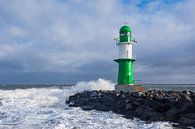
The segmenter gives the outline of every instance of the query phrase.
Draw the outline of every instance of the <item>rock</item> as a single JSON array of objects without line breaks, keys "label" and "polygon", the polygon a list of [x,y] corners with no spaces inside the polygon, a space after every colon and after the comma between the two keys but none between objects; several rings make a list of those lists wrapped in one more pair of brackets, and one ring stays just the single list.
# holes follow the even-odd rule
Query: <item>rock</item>
[{"label": "rock", "polygon": [[185,104],[184,102],[179,110],[181,112],[188,112],[192,110],[195,110],[193,109],[194,105],[192,102],[185,102]]},{"label": "rock", "polygon": [[101,111],[112,111],[113,109],[113,107],[111,106],[107,106],[103,104],[98,103],[98,104],[95,105],[95,109]]},{"label": "rock", "polygon": [[67,102],[69,107],[74,107],[75,105],[75,103],[74,102],[70,102],[66,101],[66,104]]},{"label": "rock", "polygon": [[83,106],[87,104],[89,104],[88,99],[89,98],[77,98],[74,103],[76,107],[77,106]]},{"label": "rock", "polygon": [[171,121],[177,121],[177,120],[179,117],[179,112],[177,108],[173,107],[171,107],[165,114],[165,119]]},{"label": "rock", "polygon": [[140,98],[145,97],[147,96],[143,93],[145,92],[136,92],[138,93],[138,97],[142,97]]},{"label": "rock", "polygon": [[100,94],[96,91],[91,91],[90,93],[90,97],[99,97],[97,96],[101,95],[101,91]]},{"label": "rock", "polygon": [[195,102],[195,94],[192,94],[190,97],[193,99],[191,100]]},{"label": "rock", "polygon": [[182,119],[183,118],[194,119],[195,121],[195,111],[194,113],[191,113],[181,114]]},{"label": "rock", "polygon": [[125,104],[126,106],[125,100],[117,100],[114,105],[115,111],[120,112],[124,112],[125,110]]},{"label": "rock", "polygon": [[195,120],[193,119],[183,118],[181,118],[178,120],[179,124],[189,126],[195,126]]},{"label": "rock", "polygon": [[75,94],[75,95],[69,97],[69,99],[65,102],[68,103],[76,101],[77,97],[78,95],[79,97],[79,94]]},{"label": "rock", "polygon": [[142,104],[144,105],[137,107],[137,109],[135,111],[136,116],[139,115],[137,116],[144,114],[144,112],[153,111],[153,109],[146,104]]},{"label": "rock", "polygon": [[113,106],[114,106],[114,99],[111,97],[113,96],[103,95],[102,99],[101,97],[101,101],[104,105]]},{"label": "rock", "polygon": [[127,103],[125,106],[125,110],[131,111],[136,109],[135,106],[134,107],[132,103]]},{"label": "rock", "polygon": [[188,95],[192,94],[191,93],[191,92],[186,90],[181,92]]},{"label": "rock", "polygon": [[141,105],[141,103],[137,101],[135,101],[132,103],[134,107],[137,107]]},{"label": "rock", "polygon": [[163,103],[162,105],[160,102],[153,100],[147,100],[146,103],[147,105],[156,110],[158,110],[163,107]]},{"label": "rock", "polygon": [[120,96],[122,99],[126,99],[126,95],[123,91],[120,95]]},{"label": "rock", "polygon": [[91,93],[90,91],[84,91],[82,94],[78,93],[79,95],[80,96],[84,98],[89,97]]},{"label": "rock", "polygon": [[186,102],[192,102],[192,98],[188,95],[184,94],[186,95],[182,95],[181,97],[181,101]]},{"label": "rock", "polygon": [[85,91],[81,93],[78,93],[69,97],[69,98],[66,102],[69,106],[80,107],[84,110],[93,110],[93,109],[101,111],[112,111],[116,113],[122,114],[124,117],[128,118],[132,118],[137,117],[148,122],[155,121],[168,121],[172,122],[179,123],[179,127],[195,126],[194,121],[195,123],[195,93],[187,91],[180,92],[178,91],[159,91],[151,90],[153,91],[141,92],[136,92],[128,93],[122,92],[118,93],[114,91]]},{"label": "rock", "polygon": [[143,106],[138,107],[135,111],[135,113],[136,117],[140,116],[144,113],[145,107]]},{"label": "rock", "polygon": [[156,100],[162,102],[166,102],[167,98],[166,100],[162,95],[156,95],[154,96],[154,100]]},{"label": "rock", "polygon": [[133,101],[137,98],[130,96],[128,96],[125,100],[126,103],[132,102],[130,103],[135,102]]},{"label": "rock", "polygon": [[178,102],[178,100],[177,102],[175,98],[167,98],[167,102],[166,100],[165,104],[170,107],[175,106]]},{"label": "rock", "polygon": [[101,98],[95,97],[91,97],[87,100],[85,100],[89,102],[88,103],[92,104],[99,103],[101,100]]},{"label": "rock", "polygon": [[95,108],[95,106],[93,105],[88,106],[90,105],[84,105],[86,106],[82,106],[80,107],[84,110],[91,110]]},{"label": "rock", "polygon": [[139,98],[138,93],[139,92],[132,92],[131,95],[132,96],[137,98],[138,96]]},{"label": "rock", "polygon": [[163,114],[160,113],[155,111],[148,111],[146,112],[145,112],[142,114],[141,119],[146,120],[151,122],[152,121],[160,121],[164,120],[164,118]]},{"label": "rock", "polygon": [[157,111],[162,113],[168,111],[170,108],[170,106],[165,104],[162,104],[161,107],[154,109]]}]

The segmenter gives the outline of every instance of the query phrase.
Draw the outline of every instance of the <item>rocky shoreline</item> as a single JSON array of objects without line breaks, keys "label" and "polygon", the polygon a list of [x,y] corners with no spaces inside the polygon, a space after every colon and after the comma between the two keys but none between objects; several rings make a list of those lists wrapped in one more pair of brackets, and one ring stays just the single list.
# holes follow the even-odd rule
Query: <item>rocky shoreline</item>
[{"label": "rocky shoreline", "polygon": [[122,92],[118,93],[114,91],[85,91],[81,93],[78,93],[69,97],[69,99],[65,102],[71,106],[76,107],[80,107],[84,110],[93,110],[93,109],[101,111],[112,111],[123,115],[127,118],[132,118],[136,117],[148,122],[157,121],[169,121],[175,123],[179,123],[179,127],[186,127],[190,126],[195,127],[195,93],[188,91],[160,91],[150,90],[152,91],[126,93]]}]

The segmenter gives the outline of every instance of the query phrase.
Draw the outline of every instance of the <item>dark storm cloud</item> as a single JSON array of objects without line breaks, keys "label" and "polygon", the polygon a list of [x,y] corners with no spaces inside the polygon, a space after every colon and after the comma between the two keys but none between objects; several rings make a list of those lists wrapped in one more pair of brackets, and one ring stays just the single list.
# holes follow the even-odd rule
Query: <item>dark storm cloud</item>
[{"label": "dark storm cloud", "polygon": [[113,59],[117,58],[118,49],[113,40],[113,38],[117,37],[120,26],[126,22],[130,24],[133,30],[134,37],[138,40],[138,44],[134,45],[134,50],[137,60],[134,71],[136,79],[146,80],[144,82],[165,83],[180,82],[178,83],[194,82],[195,60],[194,50],[195,46],[194,42],[195,40],[194,34],[195,28],[195,10],[193,6],[195,2],[192,0],[183,1],[183,0],[168,2],[162,0],[158,1],[150,1],[143,3],[139,0],[127,1],[110,0],[104,1],[84,1],[80,0],[66,1],[56,1],[52,0],[42,1],[30,0],[32,1],[18,0],[12,1],[2,0],[0,3],[0,82],[4,83],[8,82],[27,83],[47,83],[76,82],[80,80],[87,80],[96,79],[100,77],[115,81],[117,76],[117,63],[113,62]]}]

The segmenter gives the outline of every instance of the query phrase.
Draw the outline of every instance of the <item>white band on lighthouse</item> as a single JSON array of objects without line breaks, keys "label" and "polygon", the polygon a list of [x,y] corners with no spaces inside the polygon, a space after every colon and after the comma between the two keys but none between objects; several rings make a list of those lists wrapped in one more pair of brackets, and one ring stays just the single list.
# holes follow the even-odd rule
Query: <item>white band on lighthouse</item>
[{"label": "white band on lighthouse", "polygon": [[120,43],[119,45],[118,43],[119,49],[119,59],[128,58],[129,59],[133,59],[132,50],[132,43]]}]

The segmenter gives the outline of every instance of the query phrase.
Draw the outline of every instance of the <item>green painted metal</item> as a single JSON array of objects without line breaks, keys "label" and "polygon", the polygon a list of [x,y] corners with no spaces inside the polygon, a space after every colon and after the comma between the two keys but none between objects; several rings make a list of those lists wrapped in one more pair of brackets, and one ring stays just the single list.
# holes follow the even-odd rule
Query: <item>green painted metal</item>
[{"label": "green painted metal", "polygon": [[121,43],[124,42],[131,42],[132,40],[131,32],[131,28],[129,26],[125,25],[121,27],[120,30],[119,34],[120,36],[119,40]]},{"label": "green painted metal", "polygon": [[133,61],[136,61],[133,59],[116,59],[115,61],[119,64],[118,69],[118,85],[130,84],[134,84],[133,71]]},{"label": "green painted metal", "polygon": [[127,25],[125,25],[120,28],[120,33],[123,32],[131,32],[131,28]]}]

